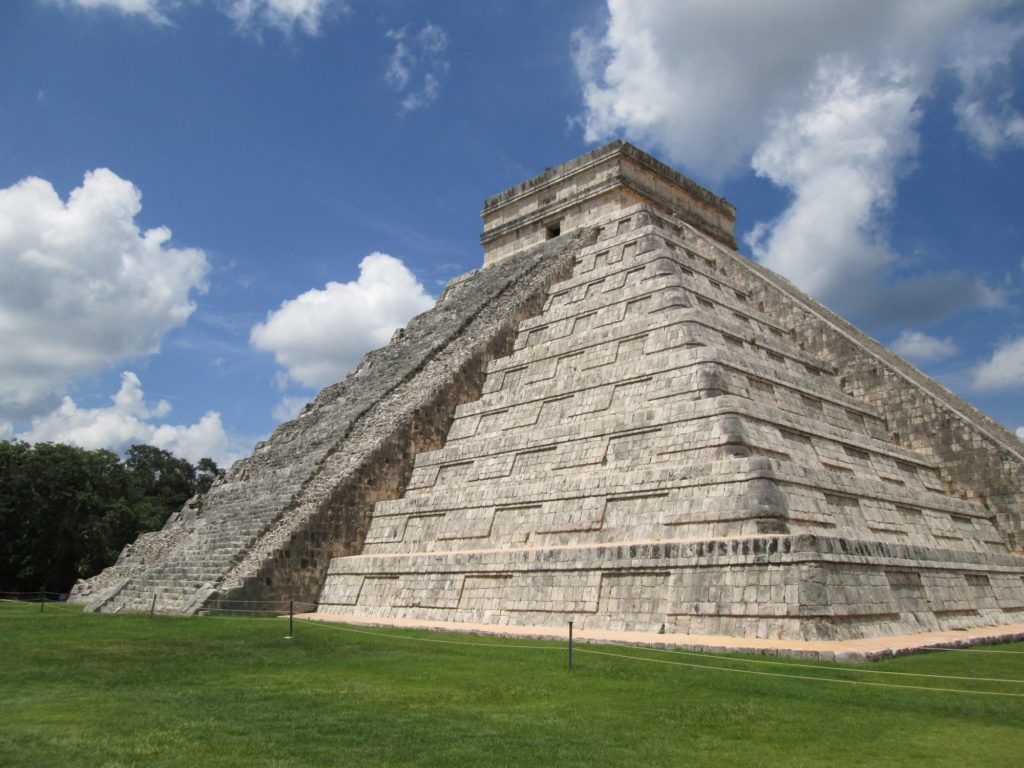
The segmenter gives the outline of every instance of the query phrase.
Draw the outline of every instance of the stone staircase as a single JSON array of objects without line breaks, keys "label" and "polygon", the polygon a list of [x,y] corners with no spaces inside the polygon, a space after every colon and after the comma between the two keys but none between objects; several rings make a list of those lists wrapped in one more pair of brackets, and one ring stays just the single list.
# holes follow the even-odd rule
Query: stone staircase
[{"label": "stone staircase", "polygon": [[201,498],[193,499],[157,533],[145,535],[124,550],[117,563],[92,579],[77,583],[71,598],[96,612],[149,611],[192,614],[218,599],[279,600],[291,597],[314,602],[330,556],[360,548],[374,500],[399,496],[411,469],[413,452],[439,446],[457,404],[477,397],[486,361],[507,353],[517,322],[539,310],[549,285],[568,271],[586,232],[533,248],[498,265],[452,280],[436,307],[412,320],[386,347],[368,354],[358,369],[340,383],[325,388],[297,418],[283,424],[247,458],[239,462]]}]

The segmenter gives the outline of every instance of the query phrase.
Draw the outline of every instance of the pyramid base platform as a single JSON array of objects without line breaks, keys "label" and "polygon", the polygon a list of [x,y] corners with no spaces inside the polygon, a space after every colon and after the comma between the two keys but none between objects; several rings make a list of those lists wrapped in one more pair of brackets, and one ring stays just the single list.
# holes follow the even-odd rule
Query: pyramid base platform
[{"label": "pyramid base platform", "polygon": [[565,627],[570,619],[578,630],[809,641],[853,640],[1024,623],[1024,605],[1019,604],[1024,557],[803,534],[790,534],[694,541],[617,543],[600,545],[366,555],[333,559],[317,606],[319,615],[361,616],[370,621],[410,620],[496,627]]},{"label": "pyramid base platform", "polygon": [[[965,649],[977,646],[1024,641],[1024,621],[1015,624],[955,630],[906,634],[851,640],[790,640],[675,633],[631,632],[573,628],[573,643],[637,646],[670,650],[683,650],[707,653],[738,653],[843,663],[863,663],[916,653]],[[296,619],[361,628],[414,629],[511,638],[568,641],[568,627],[501,625],[395,618],[391,619],[334,613],[297,614]]]}]

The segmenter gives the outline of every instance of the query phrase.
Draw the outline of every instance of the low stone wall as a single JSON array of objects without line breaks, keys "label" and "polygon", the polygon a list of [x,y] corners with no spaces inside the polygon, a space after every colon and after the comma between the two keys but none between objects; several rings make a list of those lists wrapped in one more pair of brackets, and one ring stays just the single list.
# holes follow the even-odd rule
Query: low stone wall
[{"label": "low stone wall", "polygon": [[1010,623],[1024,620],[1024,605],[1019,604],[1020,559],[1009,555],[993,555],[802,534],[688,541],[513,549],[374,555],[336,561],[318,607],[319,613],[354,614],[386,621],[400,619],[506,625],[562,626],[571,618],[579,629],[703,634],[810,640],[848,639]]}]

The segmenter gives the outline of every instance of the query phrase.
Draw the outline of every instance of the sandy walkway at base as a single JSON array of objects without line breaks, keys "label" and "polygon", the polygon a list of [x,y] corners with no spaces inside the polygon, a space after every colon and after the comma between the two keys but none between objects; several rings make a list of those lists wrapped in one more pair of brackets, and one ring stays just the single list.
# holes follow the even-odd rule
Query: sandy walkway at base
[{"label": "sandy walkway at base", "polygon": [[[620,632],[604,630],[574,628],[573,642],[639,645],[697,650],[709,652],[738,652],[845,662],[863,662],[937,648],[957,648],[983,644],[1024,640],[1024,623],[980,628],[902,635],[856,640],[830,641],[810,641],[644,632]],[[435,630],[470,634],[539,639],[568,640],[568,626],[554,627],[476,624],[406,619],[389,619],[341,614],[307,613],[295,615],[300,619],[324,622],[336,622],[354,625]]]}]

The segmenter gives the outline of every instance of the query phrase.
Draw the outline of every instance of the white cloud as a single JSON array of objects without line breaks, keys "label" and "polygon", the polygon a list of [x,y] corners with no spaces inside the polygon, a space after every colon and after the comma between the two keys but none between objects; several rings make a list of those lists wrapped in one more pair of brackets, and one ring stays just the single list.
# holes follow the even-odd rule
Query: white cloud
[{"label": "white cloud", "polygon": [[1016,436],[1021,439],[1024,440],[1024,426],[1020,427],[1016,430]]},{"label": "white cloud", "polygon": [[338,380],[354,367],[365,352],[388,343],[393,333],[413,316],[430,308],[434,301],[400,260],[382,253],[373,253],[361,260],[358,280],[346,283],[329,282],[323,289],[312,289],[282,304],[280,308],[268,313],[266,321],[253,327],[250,336],[251,344],[258,349],[273,352],[278,363],[285,368],[290,379],[308,387],[320,387]]},{"label": "white cloud", "polygon": [[[811,293],[844,311],[863,311],[878,296],[893,288],[902,261],[888,243],[884,216],[894,203],[898,179],[913,166],[918,150],[918,127],[923,103],[952,40],[966,23],[1005,3],[962,0],[865,0],[855,3],[792,0],[786,3],[734,2],[709,3],[702,0],[609,0],[608,28],[599,36],[578,32],[574,37],[575,61],[584,91],[585,112],[580,118],[587,140],[598,141],[624,132],[627,138],[654,145],[688,170],[717,178],[743,169],[746,164],[793,196],[790,205],[776,220],[758,223],[746,238],[755,256]],[[989,295],[977,279],[959,279],[979,301]]]},{"label": "white cloud", "polygon": [[741,168],[777,119],[810,106],[806,95],[818,80],[823,61],[841,59],[847,72],[869,69],[877,63],[883,71],[904,60],[932,69],[942,37],[965,17],[973,4],[965,0],[938,0],[926,4],[909,0],[863,0],[857,3],[794,0],[784,3],[742,2],[707,3],[700,0],[609,0],[609,27],[600,39],[579,32],[575,37],[577,67],[583,83],[586,111],[583,117],[588,140],[594,141],[624,131],[628,136],[663,147],[673,160],[699,172],[716,175]]},{"label": "white cloud", "polygon": [[910,330],[904,330],[893,342],[890,346],[896,353],[910,360],[923,363],[934,362],[950,358],[957,354],[959,350],[953,339],[949,337],[940,339],[918,331]]},{"label": "white cloud", "polygon": [[342,0],[229,0],[224,7],[226,12],[241,30],[254,30],[264,26],[277,29],[289,35],[297,27],[307,34],[314,35],[319,33],[322,22],[332,14],[349,13],[350,5]]},{"label": "white cloud", "polygon": [[1008,74],[1013,51],[1024,39],[1024,25],[978,20],[966,29],[959,37],[953,66],[962,84],[962,90],[954,106],[960,129],[972,139],[985,154],[992,156],[1001,150],[1015,146],[1024,146],[1024,116],[1012,107],[1013,89]]},{"label": "white cloud", "polygon": [[425,75],[422,88],[420,90],[410,93],[402,100],[401,104],[403,112],[413,111],[426,106],[433,102],[439,94],[440,90],[440,82],[433,74],[429,73]]},{"label": "white cloud", "polygon": [[789,208],[774,222],[759,225],[748,240],[756,257],[772,269],[787,276],[799,275],[799,285],[813,295],[831,299],[848,292],[850,287],[870,282],[896,259],[874,221],[878,210],[892,204],[898,169],[916,152],[917,90],[908,74],[899,69],[869,75],[841,60],[823,61],[807,93],[808,105],[795,113],[778,118],[752,157],[752,165],[757,174],[793,191],[794,196]]},{"label": "white cloud", "polygon": [[386,81],[397,90],[403,90],[408,84],[411,74],[411,70],[414,65],[413,56],[404,40],[405,30],[392,30],[387,33],[388,38],[395,40],[395,47],[389,60],[388,68],[385,74]]},{"label": "white cloud", "polygon": [[203,457],[211,457],[224,467],[235,457],[229,454],[227,437],[218,412],[209,412],[193,425],[158,424],[153,422],[167,416],[172,408],[164,399],[151,406],[146,404],[140,380],[133,372],[123,372],[120,390],[112,398],[113,404],[106,408],[79,408],[72,398],[65,396],[58,408],[47,414],[33,418],[30,430],[16,436],[28,442],[61,442],[89,449],[103,448],[121,453],[133,444],[146,443],[169,451],[194,463]]},{"label": "white cloud", "polygon": [[0,192],[0,332],[6,343],[0,345],[0,416],[24,418],[49,408],[74,377],[97,371],[110,362],[158,351],[163,334],[184,323],[194,310],[192,292],[205,290],[206,258],[201,250],[169,246],[171,231],[164,226],[141,231],[133,220],[141,209],[141,192],[132,184],[105,168],[86,173],[83,183],[63,202],[48,180],[28,178]]},{"label": "white cloud", "polygon": [[439,26],[428,22],[417,34],[417,40],[423,50],[429,53],[435,54],[439,54],[446,50],[448,43],[448,37],[446,32]]},{"label": "white cloud", "polygon": [[[297,28],[310,35],[318,35],[322,22],[331,16],[351,12],[347,0],[214,0],[214,4],[233,21],[239,30],[258,33],[263,27],[276,29],[289,35]],[[117,11],[126,16],[141,16],[156,24],[171,24],[171,14],[183,6],[183,0],[49,0],[60,5],[71,6],[87,10],[107,9]]]},{"label": "white cloud", "polygon": [[[396,91],[404,94],[401,105],[403,113],[422,108],[436,100],[440,93],[441,79],[448,71],[449,66],[443,55],[448,45],[448,34],[438,25],[428,23],[412,36],[406,27],[388,31],[385,36],[395,43],[385,74],[385,81]],[[411,83],[417,86],[407,91]]]},{"label": "white cloud", "polygon": [[169,24],[170,22],[164,12],[177,3],[173,0],[114,0],[50,0],[60,5],[73,6],[87,10],[106,10],[115,11],[127,16],[136,15],[141,16],[156,24]]},{"label": "white cloud", "polygon": [[1024,336],[1006,341],[996,349],[991,358],[975,368],[973,374],[973,387],[980,390],[1024,389]]}]

